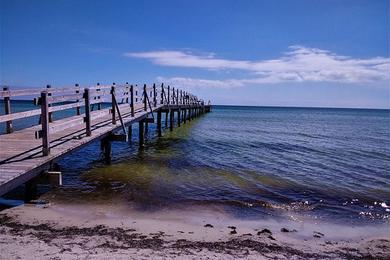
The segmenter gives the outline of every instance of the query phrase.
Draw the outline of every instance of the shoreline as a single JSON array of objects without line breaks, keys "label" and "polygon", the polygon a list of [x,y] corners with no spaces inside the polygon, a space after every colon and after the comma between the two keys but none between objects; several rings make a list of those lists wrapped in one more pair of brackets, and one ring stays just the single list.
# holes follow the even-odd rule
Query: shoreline
[{"label": "shoreline", "polygon": [[53,259],[85,258],[89,259],[114,258],[133,258],[140,259],[152,257],[159,259],[171,258],[232,259],[238,258],[253,259],[266,259],[270,258],[287,259],[294,257],[300,259],[322,259],[326,258],[383,259],[390,257],[390,230],[389,225],[352,227],[323,223],[311,223],[307,221],[251,220],[234,218],[217,209],[195,208],[184,210],[163,210],[152,212],[141,212],[116,204],[77,205],[54,202],[46,205],[36,205],[28,204],[8,209],[0,212],[0,242],[1,259],[14,259],[20,257],[24,259]]}]

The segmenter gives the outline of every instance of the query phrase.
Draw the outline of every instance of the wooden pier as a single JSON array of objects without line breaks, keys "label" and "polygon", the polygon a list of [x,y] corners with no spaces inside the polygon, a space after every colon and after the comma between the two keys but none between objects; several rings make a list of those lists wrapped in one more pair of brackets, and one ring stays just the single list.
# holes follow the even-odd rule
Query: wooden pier
[{"label": "wooden pier", "polygon": [[[44,89],[19,89],[11,90],[5,87],[0,92],[0,98],[3,98],[5,115],[0,115],[0,123],[5,124],[5,134],[0,135],[0,196],[25,183],[28,184],[40,175],[50,173],[58,174],[58,169],[55,169],[55,162],[64,156],[94,141],[100,140],[103,153],[107,163],[111,163],[111,141],[118,141],[128,142],[132,135],[132,124],[139,123],[139,145],[144,146],[144,132],[149,123],[157,123],[157,136],[162,136],[162,116],[165,115],[165,122],[172,132],[175,121],[175,113],[177,126],[202,114],[210,111],[211,107],[190,93],[161,84],[161,86],[134,86],[127,83],[123,85],[112,84],[107,86],[99,85],[91,87],[80,87],[77,83],[74,87],[64,88],[53,88],[48,86]],[[11,100],[23,97],[30,97],[38,108],[31,110],[12,113]],[[34,117],[40,117],[36,125],[15,131],[13,127],[13,121]],[[56,116],[62,113],[61,118],[56,120]],[[64,117],[65,109],[67,113]]]}]

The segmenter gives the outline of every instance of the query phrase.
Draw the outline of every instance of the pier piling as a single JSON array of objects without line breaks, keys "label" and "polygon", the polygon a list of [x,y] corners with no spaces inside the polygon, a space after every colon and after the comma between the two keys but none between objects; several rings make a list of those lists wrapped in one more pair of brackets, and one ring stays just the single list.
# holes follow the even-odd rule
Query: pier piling
[{"label": "pier piling", "polygon": [[[12,91],[5,87],[0,90],[0,97],[4,103],[4,114],[0,115],[0,123],[5,124],[4,134],[0,134],[0,140],[6,151],[0,163],[0,172],[7,173],[0,176],[0,196],[21,185],[26,183],[26,194],[33,194],[35,188],[33,179],[49,169],[51,164],[62,157],[95,141],[101,141],[102,159],[109,165],[112,160],[112,141],[131,142],[133,133],[132,125],[139,122],[139,147],[143,148],[149,128],[149,123],[156,123],[157,135],[162,137],[162,127],[163,113],[165,113],[165,127],[172,131],[175,125],[175,116],[177,112],[177,127],[210,110],[210,105],[206,106],[197,97],[176,88],[164,87],[158,88],[154,85],[148,87],[146,84],[142,86],[132,85],[127,84],[119,84],[97,85],[83,88],[76,84],[71,87],[59,88],[44,87],[37,89],[19,89]],[[13,112],[11,98],[22,99],[23,96],[28,97],[34,96],[32,103],[39,107],[25,111]],[[13,134],[13,121],[26,119],[35,116],[40,118],[39,124],[19,130]],[[53,114],[67,110],[74,111],[63,116],[55,118]],[[51,170],[53,178],[57,178],[59,184],[59,171]],[[157,113],[157,119],[153,116]]]}]

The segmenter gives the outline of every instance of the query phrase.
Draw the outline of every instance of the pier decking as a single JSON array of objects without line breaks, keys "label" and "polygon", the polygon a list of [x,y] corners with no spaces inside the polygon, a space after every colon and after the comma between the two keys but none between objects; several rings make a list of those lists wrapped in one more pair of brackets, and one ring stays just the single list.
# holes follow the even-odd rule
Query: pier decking
[{"label": "pier decking", "polygon": [[[0,196],[20,185],[29,181],[44,172],[52,169],[54,162],[69,153],[84,146],[93,141],[100,140],[106,161],[109,163],[111,159],[111,141],[126,141],[131,140],[133,123],[139,123],[139,145],[142,146],[144,142],[144,130],[149,123],[157,123],[157,133],[160,137],[162,133],[162,113],[164,113],[169,122],[169,129],[173,130],[176,112],[177,117],[176,121],[178,126],[182,123],[210,110],[210,106],[205,104],[195,96],[181,90],[162,86],[143,87],[133,86],[126,83],[125,85],[96,86],[87,88],[77,86],[69,88],[53,88],[16,90],[12,91],[7,88],[0,92],[0,98],[4,99],[5,115],[0,115],[0,123],[5,124],[6,130],[5,134],[0,135]],[[15,113],[11,111],[11,98],[24,96],[32,97],[37,109]],[[39,124],[16,131],[13,130],[13,120],[19,120],[39,115]],[[69,115],[57,120],[53,114],[65,110],[74,111],[74,115]]]}]

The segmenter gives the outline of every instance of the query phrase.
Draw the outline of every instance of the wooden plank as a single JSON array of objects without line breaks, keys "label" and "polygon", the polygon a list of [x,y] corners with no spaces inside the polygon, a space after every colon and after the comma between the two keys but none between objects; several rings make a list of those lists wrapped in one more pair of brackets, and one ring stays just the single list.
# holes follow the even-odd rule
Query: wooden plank
[{"label": "wooden plank", "polygon": [[41,111],[40,109],[34,109],[36,110],[32,110],[20,112],[5,115],[1,115],[0,118],[0,123],[2,122],[6,122],[12,120],[13,120],[30,117],[33,116],[39,115]]}]

